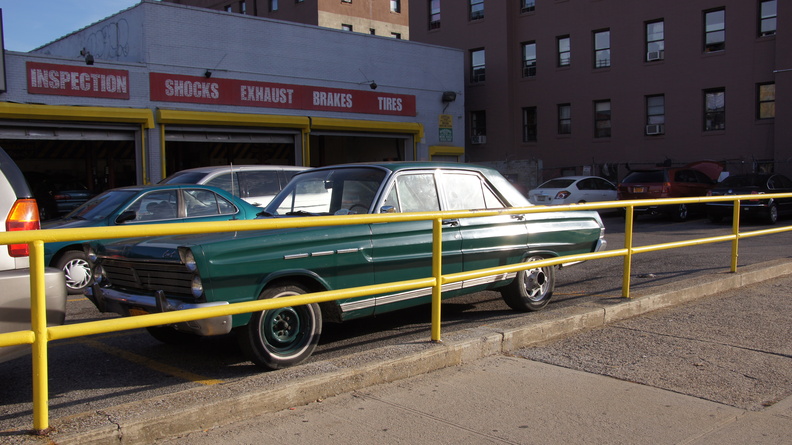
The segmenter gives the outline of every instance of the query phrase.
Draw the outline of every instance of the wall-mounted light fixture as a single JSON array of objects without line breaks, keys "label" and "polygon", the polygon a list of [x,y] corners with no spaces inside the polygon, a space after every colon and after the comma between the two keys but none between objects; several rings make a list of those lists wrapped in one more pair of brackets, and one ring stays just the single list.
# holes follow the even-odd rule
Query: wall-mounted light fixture
[{"label": "wall-mounted light fixture", "polygon": [[94,63],[94,58],[92,54],[87,49],[83,48],[80,52],[80,55],[83,56],[85,61],[86,65],[93,65]]},{"label": "wall-mounted light fixture", "polygon": [[443,103],[447,103],[455,101],[456,97],[456,93],[453,91],[446,91],[442,93],[441,99]]},{"label": "wall-mounted light fixture", "polygon": [[373,81],[371,81],[369,85],[369,87],[373,90],[377,89],[378,85]]},{"label": "wall-mounted light fixture", "polygon": [[207,69],[204,73],[204,77],[208,79],[209,78],[212,76],[212,72],[211,71]]}]

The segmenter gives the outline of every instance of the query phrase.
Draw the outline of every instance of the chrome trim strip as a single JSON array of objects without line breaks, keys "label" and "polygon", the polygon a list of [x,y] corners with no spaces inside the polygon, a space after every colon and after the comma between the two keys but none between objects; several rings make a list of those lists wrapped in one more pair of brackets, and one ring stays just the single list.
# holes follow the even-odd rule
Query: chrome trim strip
[{"label": "chrome trim strip", "polygon": [[345,249],[341,249],[337,250],[337,253],[340,254],[352,253],[356,253],[361,250],[360,249],[360,248],[349,248]]},{"label": "chrome trim strip", "polygon": [[311,256],[324,256],[331,255],[335,254],[335,251],[322,251],[318,252],[315,252],[311,253]]},{"label": "chrome trim strip", "polygon": [[299,253],[301,254],[297,254],[285,255],[284,258],[285,260],[294,259],[306,258],[310,255],[307,253]]}]

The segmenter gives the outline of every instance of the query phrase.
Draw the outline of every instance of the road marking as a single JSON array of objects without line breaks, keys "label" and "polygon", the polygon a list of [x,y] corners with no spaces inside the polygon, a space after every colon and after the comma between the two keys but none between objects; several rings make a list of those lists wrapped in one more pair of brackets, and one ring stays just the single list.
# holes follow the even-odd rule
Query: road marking
[{"label": "road marking", "polygon": [[188,381],[205,385],[212,385],[222,383],[225,381],[209,378],[193,373],[150,359],[146,357],[104,344],[98,341],[85,339],[77,342],[121,358],[131,362],[136,363],[151,369]]}]

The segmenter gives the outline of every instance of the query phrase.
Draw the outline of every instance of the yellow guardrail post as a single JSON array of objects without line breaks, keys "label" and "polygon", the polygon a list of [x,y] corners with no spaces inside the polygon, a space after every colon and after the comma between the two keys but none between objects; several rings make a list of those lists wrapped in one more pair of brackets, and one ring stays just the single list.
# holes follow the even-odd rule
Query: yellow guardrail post
[{"label": "yellow guardrail post", "polygon": [[625,248],[627,252],[624,259],[623,274],[622,297],[626,298],[630,298],[630,288],[631,264],[633,249],[633,237],[634,215],[634,205],[628,205],[625,209]]},{"label": "yellow guardrail post", "polygon": [[432,308],[431,319],[432,323],[431,332],[431,340],[437,342],[441,342],[441,310],[442,288],[442,218],[434,218],[433,223],[432,266],[432,274],[435,280],[432,290]]},{"label": "yellow guardrail post", "polygon": [[34,341],[32,345],[33,385],[33,405],[34,429],[40,432],[48,429],[48,358],[47,354],[48,342],[46,306],[46,289],[44,273],[44,243],[40,240],[36,240],[29,243],[30,255],[31,305],[31,323],[34,334]]},{"label": "yellow guardrail post", "polygon": [[733,215],[732,234],[734,235],[734,239],[732,241],[732,248],[730,270],[733,274],[737,271],[738,257],[739,232],[740,230],[740,211],[741,205],[739,199],[733,201]]}]

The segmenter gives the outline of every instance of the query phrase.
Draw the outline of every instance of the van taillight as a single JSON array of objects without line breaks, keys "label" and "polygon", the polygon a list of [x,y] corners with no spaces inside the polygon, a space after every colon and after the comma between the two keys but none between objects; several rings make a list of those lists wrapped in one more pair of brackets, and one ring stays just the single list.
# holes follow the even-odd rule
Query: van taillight
[{"label": "van taillight", "polygon": [[[6,231],[35,230],[40,229],[39,211],[35,199],[19,199],[14,204],[9,214],[6,224]],[[13,257],[23,257],[29,255],[29,249],[27,244],[10,244],[8,247],[9,255]]]}]

